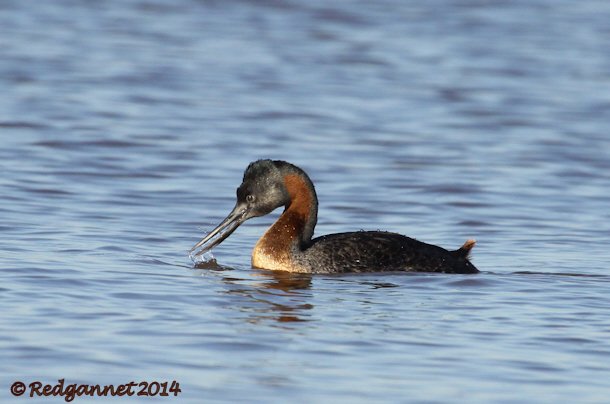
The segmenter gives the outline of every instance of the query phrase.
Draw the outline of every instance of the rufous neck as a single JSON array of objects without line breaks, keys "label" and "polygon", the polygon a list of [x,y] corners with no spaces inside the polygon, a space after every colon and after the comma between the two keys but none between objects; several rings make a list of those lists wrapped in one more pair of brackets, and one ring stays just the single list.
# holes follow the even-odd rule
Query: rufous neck
[{"label": "rufous neck", "polygon": [[300,227],[300,241],[303,246],[309,244],[313,236],[317,218],[318,203],[315,189],[311,181],[306,175],[298,173],[290,173],[284,176],[284,183],[290,199],[284,211],[283,215],[290,216],[295,224]]}]

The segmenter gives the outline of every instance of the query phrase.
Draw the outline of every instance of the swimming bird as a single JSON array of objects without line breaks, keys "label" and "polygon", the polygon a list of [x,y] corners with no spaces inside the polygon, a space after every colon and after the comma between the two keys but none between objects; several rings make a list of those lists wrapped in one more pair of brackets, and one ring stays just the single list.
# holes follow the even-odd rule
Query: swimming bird
[{"label": "swimming bird", "polygon": [[361,231],[331,234],[313,238],[318,212],[318,200],[314,186],[308,175],[300,168],[285,161],[265,159],[250,163],[244,173],[242,184],[237,189],[237,202],[230,214],[214,229],[191,249],[191,255],[198,256],[209,251],[231,235],[242,223],[251,218],[266,215],[282,205],[285,209],[278,219],[257,242],[252,253],[252,266],[256,268],[304,273],[331,273],[397,271],[414,271],[470,274],[480,272],[468,259],[470,251],[475,244],[475,240],[467,240],[459,249],[450,251],[438,246],[422,242],[400,234],[382,231]]}]

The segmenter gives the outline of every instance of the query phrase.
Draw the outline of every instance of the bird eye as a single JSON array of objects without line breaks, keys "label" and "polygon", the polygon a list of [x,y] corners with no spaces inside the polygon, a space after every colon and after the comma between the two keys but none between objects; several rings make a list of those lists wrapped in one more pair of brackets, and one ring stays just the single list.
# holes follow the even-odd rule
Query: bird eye
[{"label": "bird eye", "polygon": [[254,195],[250,194],[246,196],[246,201],[250,203],[252,203],[255,199]]}]

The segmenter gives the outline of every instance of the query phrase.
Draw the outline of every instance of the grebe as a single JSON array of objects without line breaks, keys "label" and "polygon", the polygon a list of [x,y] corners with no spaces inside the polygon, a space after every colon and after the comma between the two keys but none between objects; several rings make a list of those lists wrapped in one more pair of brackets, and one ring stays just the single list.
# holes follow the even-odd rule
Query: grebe
[{"label": "grebe", "polygon": [[475,244],[475,240],[467,240],[460,249],[451,251],[395,233],[380,231],[364,231],[330,234],[312,239],[317,220],[318,202],[312,181],[302,169],[285,161],[273,160],[259,160],[249,164],[244,173],[243,181],[237,190],[237,202],[230,214],[213,230],[192,248],[190,252],[197,256],[209,251],[228,237],[237,227],[250,218],[265,215],[284,205],[284,212],[257,242],[252,253],[252,266],[263,269],[308,273],[330,273],[396,271],[414,271],[470,274],[480,272],[468,259],[470,251]]}]

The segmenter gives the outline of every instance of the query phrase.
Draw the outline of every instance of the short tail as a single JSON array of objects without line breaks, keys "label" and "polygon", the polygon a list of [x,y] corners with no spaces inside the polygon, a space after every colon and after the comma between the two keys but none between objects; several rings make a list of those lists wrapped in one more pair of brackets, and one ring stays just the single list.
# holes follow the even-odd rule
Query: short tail
[{"label": "short tail", "polygon": [[472,239],[468,239],[459,249],[450,252],[454,255],[454,256],[462,258],[468,258],[472,249],[475,245],[476,244],[476,240]]}]

